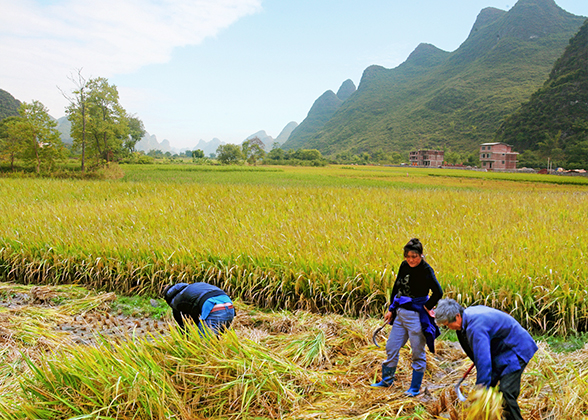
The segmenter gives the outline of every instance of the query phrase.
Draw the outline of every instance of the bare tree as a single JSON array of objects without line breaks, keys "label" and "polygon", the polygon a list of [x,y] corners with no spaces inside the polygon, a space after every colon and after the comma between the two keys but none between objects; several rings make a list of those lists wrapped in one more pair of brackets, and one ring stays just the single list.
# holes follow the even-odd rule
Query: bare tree
[{"label": "bare tree", "polygon": [[81,74],[82,69],[77,69],[77,75],[71,75],[67,78],[74,83],[75,87],[70,96],[62,91],[63,95],[70,103],[66,110],[67,115],[72,127],[72,136],[75,145],[81,148],[81,171],[85,172],[86,133],[87,114],[88,102],[88,82]]}]

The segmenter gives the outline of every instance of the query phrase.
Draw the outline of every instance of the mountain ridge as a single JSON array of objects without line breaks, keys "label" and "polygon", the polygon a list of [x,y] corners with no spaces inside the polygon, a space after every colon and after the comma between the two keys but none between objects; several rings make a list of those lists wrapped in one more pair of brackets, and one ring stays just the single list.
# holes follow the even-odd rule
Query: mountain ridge
[{"label": "mountain ridge", "polygon": [[331,90],[326,90],[313,104],[306,117],[292,132],[288,139],[281,147],[286,150],[300,148],[325,125],[343,104],[352,97],[356,90],[355,84],[348,78],[341,85],[336,94]]},{"label": "mountain ridge", "polygon": [[4,90],[0,89],[0,121],[6,117],[15,116],[19,116],[19,109],[21,102],[15,98],[12,94]]},{"label": "mountain ridge", "polygon": [[298,143],[296,147],[317,149],[327,156],[342,152],[359,153],[381,149],[386,152],[407,152],[411,149],[429,147],[475,152],[480,143],[491,141],[502,120],[511,113],[545,81],[554,63],[561,55],[567,43],[583,23],[584,18],[570,14],[557,6],[553,0],[520,0],[507,12],[492,8],[484,8],[478,16],[467,39],[454,51],[449,53],[427,44],[420,44],[403,63],[391,70],[375,65],[366,68],[356,92],[338,108],[331,118],[318,129],[306,134],[305,141]]}]

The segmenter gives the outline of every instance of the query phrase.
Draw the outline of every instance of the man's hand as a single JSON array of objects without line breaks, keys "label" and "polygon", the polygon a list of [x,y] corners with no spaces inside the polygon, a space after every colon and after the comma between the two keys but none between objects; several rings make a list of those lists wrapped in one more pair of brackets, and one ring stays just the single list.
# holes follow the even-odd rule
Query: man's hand
[{"label": "man's hand", "polygon": [[392,316],[392,312],[388,310],[385,315],[384,318],[386,322],[387,323],[389,324],[391,320]]}]

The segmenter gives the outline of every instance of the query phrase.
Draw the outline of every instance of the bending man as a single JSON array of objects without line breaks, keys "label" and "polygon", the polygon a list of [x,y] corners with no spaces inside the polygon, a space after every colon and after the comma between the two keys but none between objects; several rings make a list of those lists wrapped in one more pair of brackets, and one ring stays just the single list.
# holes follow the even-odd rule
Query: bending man
[{"label": "bending man", "polygon": [[503,396],[504,418],[508,420],[513,419],[523,419],[517,401],[520,391],[521,378],[523,371],[538,348],[535,342],[528,332],[511,316],[501,311],[483,305],[470,307],[465,309],[453,299],[441,299],[438,303],[435,313],[437,324],[444,326],[456,331],[460,343],[464,351],[475,364],[477,373],[476,384],[486,387],[493,387],[499,383],[499,389]]},{"label": "bending man", "polygon": [[191,318],[197,325],[201,333],[204,335],[207,327],[217,335],[229,327],[235,315],[233,303],[223,290],[211,284],[201,282],[192,284],[180,283],[173,285],[168,285],[163,292],[164,298],[173,311],[173,315],[182,330],[185,330],[184,318]]}]

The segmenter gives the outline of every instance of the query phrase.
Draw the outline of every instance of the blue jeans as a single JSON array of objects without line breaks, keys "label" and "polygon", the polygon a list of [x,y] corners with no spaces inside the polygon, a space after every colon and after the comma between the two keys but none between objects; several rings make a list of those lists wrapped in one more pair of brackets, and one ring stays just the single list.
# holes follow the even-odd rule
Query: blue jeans
[{"label": "blue jeans", "polygon": [[205,335],[211,331],[216,335],[218,335],[228,329],[235,315],[235,311],[234,308],[226,309],[215,311],[210,313],[206,319],[202,319],[198,325],[198,328],[201,335]]},{"label": "blue jeans", "polygon": [[411,344],[412,354],[412,368],[416,371],[421,372],[425,372],[426,368],[426,353],[425,349],[426,341],[425,337],[423,333],[418,312],[413,311],[402,308],[398,308],[396,317],[393,324],[386,346],[387,358],[383,365],[394,369],[398,364],[400,350],[409,339]]}]

